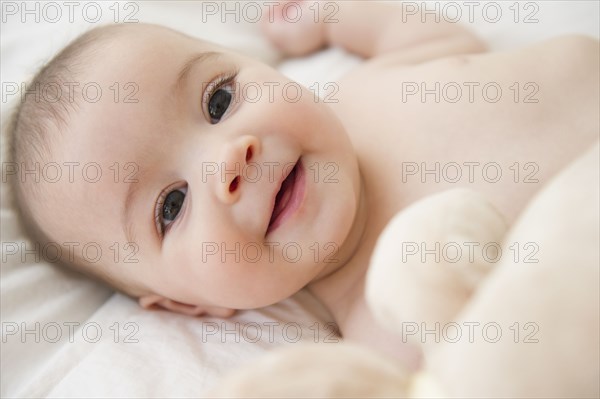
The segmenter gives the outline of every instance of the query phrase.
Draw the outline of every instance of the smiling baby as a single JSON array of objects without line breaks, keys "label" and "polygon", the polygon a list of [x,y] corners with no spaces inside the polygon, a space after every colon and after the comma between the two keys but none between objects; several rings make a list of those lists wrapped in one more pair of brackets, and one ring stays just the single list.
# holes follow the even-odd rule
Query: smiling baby
[{"label": "smiling baby", "polygon": [[[37,75],[16,112],[10,128],[13,161],[18,164],[94,165],[102,177],[81,176],[49,182],[13,178],[14,192],[25,226],[35,242],[73,243],[92,242],[105,249],[117,247],[133,252],[136,262],[123,262],[122,257],[104,257],[100,262],[76,255],[61,258],[61,262],[106,282],[138,300],[146,308],[158,307],[190,315],[230,316],[237,310],[273,305],[306,287],[329,309],[344,338],[364,342],[401,358],[411,367],[418,367],[420,352],[378,328],[364,301],[364,279],[376,240],[388,221],[398,212],[423,197],[454,187],[468,187],[484,194],[511,223],[541,186],[598,139],[598,41],[584,37],[563,37],[511,52],[485,53],[483,43],[457,23],[423,21],[418,14],[408,19],[399,6],[347,2],[337,4],[336,24],[305,18],[294,23],[282,18],[283,6],[273,7],[263,27],[270,40],[288,55],[303,55],[332,44],[369,59],[336,83],[335,101],[326,102],[267,65],[226,48],[155,25],[146,24],[101,26],[83,35],[56,56]],[[33,94],[36,87],[66,86],[70,82],[93,82],[108,93],[94,101],[77,85],[73,97],[54,102]],[[470,166],[471,178],[439,179],[439,169],[448,164]],[[535,185],[506,177],[517,162],[523,175],[525,162],[534,165]],[[493,161],[505,178],[481,178],[481,166]],[[494,95],[490,89],[502,88],[503,96]],[[299,4],[307,12],[308,1]]]}]

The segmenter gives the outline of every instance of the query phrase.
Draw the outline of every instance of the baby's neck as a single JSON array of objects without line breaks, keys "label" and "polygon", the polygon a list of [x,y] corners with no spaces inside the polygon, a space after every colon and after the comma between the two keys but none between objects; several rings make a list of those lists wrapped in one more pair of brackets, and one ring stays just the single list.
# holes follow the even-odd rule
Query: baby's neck
[{"label": "baby's neck", "polygon": [[[420,348],[401,341],[398,335],[383,330],[375,319],[366,301],[365,292],[365,284],[371,256],[380,233],[387,220],[376,214],[376,209],[369,208],[368,204],[375,201],[367,201],[367,187],[361,193],[361,199],[359,205],[359,210],[347,242],[352,250],[339,255],[340,262],[335,269],[330,270],[322,276],[310,283],[307,288],[330,312],[344,340],[351,341],[367,345],[380,353],[393,356],[402,361],[407,370],[414,371],[421,367],[422,361]],[[363,180],[361,187],[366,187]]]},{"label": "baby's neck", "polygon": [[308,291],[312,293],[327,309],[330,313],[341,335],[345,337],[347,327],[352,310],[356,307],[364,295],[364,286],[366,270],[369,263],[361,264],[357,262],[353,262],[347,266],[327,277],[312,283],[307,286]]},{"label": "baby's neck", "polygon": [[364,181],[361,181],[361,190],[358,208],[354,223],[341,251],[336,254],[336,259],[340,261],[332,265],[333,267],[307,285],[307,289],[329,310],[342,334],[347,320],[347,316],[359,298],[364,297],[364,284],[366,272],[368,268],[370,251],[365,251],[365,233],[367,229],[368,211]]}]

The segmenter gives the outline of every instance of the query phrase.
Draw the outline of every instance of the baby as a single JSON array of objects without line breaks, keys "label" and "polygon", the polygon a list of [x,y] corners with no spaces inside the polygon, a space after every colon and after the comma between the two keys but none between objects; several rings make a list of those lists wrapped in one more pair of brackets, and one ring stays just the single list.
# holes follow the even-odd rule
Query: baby
[{"label": "baby", "polygon": [[[77,270],[96,276],[139,301],[144,308],[161,308],[190,315],[230,316],[238,309],[258,308],[279,302],[305,287],[327,307],[345,339],[360,341],[402,358],[411,369],[418,366],[420,353],[377,327],[363,297],[365,276],[377,237],[390,219],[409,204],[434,193],[456,187],[468,187],[484,194],[511,223],[531,198],[556,173],[598,139],[599,46],[596,40],[584,37],[563,37],[512,52],[484,53],[483,43],[456,23],[423,21],[419,14],[407,16],[399,6],[353,2],[335,3],[335,23],[315,22],[310,3],[302,2],[303,18],[296,23],[287,22],[282,4],[271,8],[263,27],[270,40],[289,55],[303,55],[332,44],[369,59],[341,79],[326,103],[266,65],[225,48],[151,24],[119,25],[95,29],[77,39],[41,70],[31,85],[51,86],[46,83],[95,82],[106,93],[96,101],[85,101],[86,92],[75,90],[74,100],[52,103],[27,94],[9,127],[13,139],[12,160],[19,164],[95,165],[90,173],[52,182],[15,179],[14,190],[25,225],[35,241],[60,243],[61,247],[91,241],[115,256],[97,261],[76,254],[60,260]],[[261,89],[262,96],[249,95],[252,87]]]}]

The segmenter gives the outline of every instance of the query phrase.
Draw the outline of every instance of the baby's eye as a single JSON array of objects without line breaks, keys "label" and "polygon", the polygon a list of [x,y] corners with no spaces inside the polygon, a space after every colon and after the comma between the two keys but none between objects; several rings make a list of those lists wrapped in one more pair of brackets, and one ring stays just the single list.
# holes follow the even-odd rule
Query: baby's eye
[{"label": "baby's eye", "polygon": [[185,194],[179,190],[174,190],[169,193],[166,197],[162,212],[163,220],[166,221],[173,221],[177,216],[180,210],[182,205],[185,198]]},{"label": "baby's eye", "polygon": [[211,95],[208,102],[208,113],[212,124],[218,123],[226,112],[230,105],[233,97],[233,88],[232,84],[227,84],[220,87],[213,93]]},{"label": "baby's eye", "polygon": [[159,200],[156,218],[158,227],[161,233],[166,232],[169,226],[177,217],[182,208],[187,191],[187,187],[169,191],[164,198],[164,200]]}]

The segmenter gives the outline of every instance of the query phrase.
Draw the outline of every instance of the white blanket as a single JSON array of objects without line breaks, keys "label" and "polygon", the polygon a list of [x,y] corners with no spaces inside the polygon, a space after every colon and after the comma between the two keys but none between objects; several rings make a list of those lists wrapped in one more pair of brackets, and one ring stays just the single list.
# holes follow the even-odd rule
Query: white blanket
[{"label": "white blanket", "polygon": [[[282,303],[266,308],[241,312],[226,321],[208,318],[192,318],[160,311],[143,311],[135,302],[98,284],[49,264],[36,262],[32,255],[22,250],[29,249],[17,227],[14,211],[7,207],[7,186],[2,182],[1,237],[2,241],[1,302],[2,339],[0,396],[5,397],[129,397],[200,396],[214,385],[223,374],[252,361],[275,345],[289,345],[301,341],[328,343],[337,341],[328,329],[329,314],[304,290]],[[597,1],[547,1],[526,3],[534,5],[527,8],[521,3],[518,24],[514,22],[513,2],[482,2],[475,10],[473,27],[496,51],[520,46],[565,33],[581,33],[598,36],[600,8]],[[58,22],[34,22],[35,15],[26,15],[26,23],[21,22],[21,15],[6,7],[8,3],[20,7],[21,2],[3,2],[1,31],[2,73],[2,93],[1,114],[3,126],[15,101],[8,89],[25,81],[48,59],[83,30],[93,27],[75,13],[75,23],[69,23],[66,6],[62,8],[64,15]],[[119,20],[134,9],[127,4],[137,4],[136,18],[141,21],[158,23],[241,50],[272,64],[278,63],[278,55],[261,36],[256,24],[230,19],[224,24],[214,18],[202,21],[203,4],[199,1],[153,2],[121,2]],[[276,64],[283,73],[308,86],[335,80],[346,71],[363,61],[339,49],[330,49],[302,59],[289,60]],[[500,4],[505,16],[493,24],[482,17],[481,10],[488,3]],[[114,19],[113,2],[99,2],[102,6],[104,23]],[[538,22],[526,24],[522,20],[534,11]],[[427,2],[432,9],[443,2]]]}]

